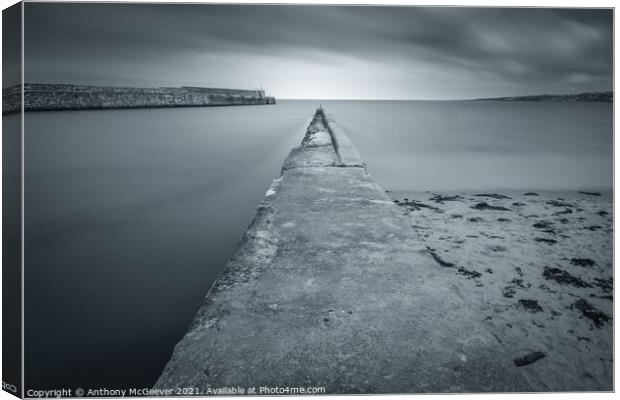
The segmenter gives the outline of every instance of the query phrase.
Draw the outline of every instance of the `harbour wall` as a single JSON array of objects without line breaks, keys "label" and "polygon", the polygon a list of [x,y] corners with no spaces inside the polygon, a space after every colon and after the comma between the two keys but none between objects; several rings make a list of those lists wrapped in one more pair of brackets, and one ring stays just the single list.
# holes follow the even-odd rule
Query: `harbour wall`
[{"label": "harbour wall", "polygon": [[[24,87],[24,111],[31,111],[74,110],[95,109],[152,108],[177,107],[197,107],[239,105],[254,105],[275,104],[275,98],[268,96],[261,90],[249,90],[191,87],[171,87],[149,88],[115,87],[57,84],[48,84],[26,83]],[[21,85],[16,85],[3,90],[3,114],[19,112],[21,108]]]},{"label": "harbour wall", "polygon": [[[293,149],[284,162],[280,176],[271,185],[233,255],[209,291],[187,333],[174,349],[172,356],[155,385],[156,390],[169,389],[176,393],[183,388],[191,388],[194,395],[216,394],[227,388],[241,388],[255,394],[291,394],[484,392],[550,390],[536,378],[537,371],[514,367],[512,355],[487,328],[479,311],[471,308],[454,283],[454,275],[438,266],[401,211],[368,172],[360,154],[332,117],[319,108],[314,116],[299,147]],[[259,388],[288,388],[293,391],[258,392]]]}]

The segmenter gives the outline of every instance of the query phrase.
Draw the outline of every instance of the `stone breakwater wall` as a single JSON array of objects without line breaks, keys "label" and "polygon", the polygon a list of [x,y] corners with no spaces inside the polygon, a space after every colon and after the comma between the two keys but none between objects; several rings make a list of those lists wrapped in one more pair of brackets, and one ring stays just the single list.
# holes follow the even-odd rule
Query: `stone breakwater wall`
[{"label": "stone breakwater wall", "polygon": [[323,387],[326,393],[386,393],[523,391],[551,390],[540,378],[536,367],[516,368],[512,355],[488,329],[479,310],[472,309],[455,284],[453,274],[437,264],[401,211],[368,173],[360,155],[346,135],[323,110],[318,109],[299,147],[292,150],[283,165],[281,175],[273,181],[237,249],[208,293],[187,333],[176,346],[171,358],[155,385],[156,389],[194,388],[192,394],[204,395],[227,388],[294,388],[277,394],[313,394],[302,390],[311,387]]},{"label": "stone breakwater wall", "polygon": [[[190,87],[133,88],[129,87],[112,87],[58,84],[41,84],[29,83],[24,85],[24,111],[78,110],[89,109],[153,108],[174,107],[193,107],[239,105],[254,105],[275,104],[275,98],[266,96],[263,90],[248,90]],[[21,101],[21,85],[16,85],[3,90],[3,114],[19,112]]]}]

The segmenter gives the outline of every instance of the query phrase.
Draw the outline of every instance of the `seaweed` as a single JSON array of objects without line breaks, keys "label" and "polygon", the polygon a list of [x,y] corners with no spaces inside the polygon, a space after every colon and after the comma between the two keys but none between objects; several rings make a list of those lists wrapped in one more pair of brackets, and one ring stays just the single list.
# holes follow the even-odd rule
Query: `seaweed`
[{"label": "seaweed", "polygon": [[505,246],[497,245],[491,245],[487,246],[487,249],[493,252],[503,252],[507,251],[507,248]]},{"label": "seaweed", "polygon": [[433,210],[439,213],[443,213],[445,211],[441,209],[440,208],[429,205],[416,200],[410,200],[406,198],[402,201],[396,201],[396,204],[402,207],[409,207],[411,211],[412,210],[418,211],[419,210],[423,208],[425,208]]},{"label": "seaweed", "polygon": [[594,278],[595,282],[593,285],[598,287],[602,289],[605,293],[611,293],[613,290],[613,278],[609,277],[610,278]]},{"label": "seaweed", "polygon": [[544,238],[537,237],[533,239],[535,240],[533,241],[539,242],[543,242],[551,245],[556,243],[558,242],[554,239]]},{"label": "seaweed", "polygon": [[594,261],[588,258],[573,258],[570,260],[570,264],[572,265],[584,267],[591,267],[595,265]]},{"label": "seaweed", "polygon": [[481,210],[503,211],[510,211],[508,208],[497,206],[490,205],[484,202],[481,202],[473,206],[471,206],[472,209]]},{"label": "seaweed", "polygon": [[575,206],[569,203],[563,201],[555,200],[550,200],[545,203],[547,204],[556,207],[575,207]]},{"label": "seaweed", "polygon": [[462,201],[463,197],[459,195],[450,196],[448,195],[443,195],[435,194],[434,196],[429,199],[430,200],[435,202],[439,204],[443,204],[443,202],[448,201]]},{"label": "seaweed", "polygon": [[553,223],[546,221],[538,221],[532,225],[534,228],[539,229],[546,233],[552,234],[556,233],[554,229],[552,229],[552,227]]},{"label": "seaweed", "polygon": [[527,289],[532,286],[529,283],[526,287],[523,283],[523,279],[516,279],[516,278],[511,281],[510,281],[508,286],[504,287],[502,290],[502,295],[507,298],[512,298],[516,292],[516,287],[518,287],[523,289]]},{"label": "seaweed", "polygon": [[543,308],[539,305],[537,300],[524,299],[520,299],[519,301],[518,299],[518,305],[523,308],[524,308],[529,311],[535,313],[539,312],[543,312]]},{"label": "seaweed", "polygon": [[466,276],[469,279],[477,278],[481,277],[481,273],[477,271],[471,270],[469,270],[461,266],[459,266],[457,271],[458,274]]},{"label": "seaweed", "polygon": [[444,260],[438,255],[436,253],[433,249],[427,246],[427,251],[432,257],[441,267],[454,268],[455,264]]},{"label": "seaweed", "polygon": [[593,196],[601,196],[601,193],[597,192],[590,192],[584,191],[580,191],[577,193]]},{"label": "seaweed", "polygon": [[496,194],[492,193],[490,194],[484,193],[482,194],[476,194],[473,196],[481,197],[485,197],[497,199],[512,199],[511,197],[504,195],[500,194]]},{"label": "seaweed", "polygon": [[584,288],[592,287],[592,285],[584,281],[580,278],[573,275],[565,271],[558,268],[550,268],[546,266],[544,268],[543,277],[547,280],[552,280],[560,284],[567,285],[571,285],[575,287]]},{"label": "seaweed", "polygon": [[575,308],[581,312],[583,317],[585,317],[593,321],[594,325],[598,328],[601,328],[605,323],[610,321],[611,317],[596,308],[586,300],[581,298],[575,302],[571,305],[571,309]]}]

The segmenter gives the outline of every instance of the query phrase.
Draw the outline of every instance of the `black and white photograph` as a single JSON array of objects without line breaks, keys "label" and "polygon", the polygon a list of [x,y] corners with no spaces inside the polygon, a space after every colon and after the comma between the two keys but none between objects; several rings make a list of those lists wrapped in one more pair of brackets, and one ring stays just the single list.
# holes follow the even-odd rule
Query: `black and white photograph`
[{"label": "black and white photograph", "polygon": [[614,393],[614,5],[473,5],[397,3],[299,3],[31,1],[2,1],[2,390],[20,398],[392,395],[397,394]]}]

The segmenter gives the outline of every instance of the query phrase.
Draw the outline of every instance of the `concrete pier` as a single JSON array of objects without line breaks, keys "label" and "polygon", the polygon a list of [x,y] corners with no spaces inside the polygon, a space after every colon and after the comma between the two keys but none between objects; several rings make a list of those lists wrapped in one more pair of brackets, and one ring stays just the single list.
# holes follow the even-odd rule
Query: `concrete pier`
[{"label": "concrete pier", "polygon": [[359,153],[335,122],[319,108],[299,148],[293,149],[284,163],[281,176],[273,182],[238,247],[219,279],[213,285],[188,332],[177,346],[155,388],[196,388],[201,392],[228,387],[325,387],[325,393],[394,393],[520,391],[545,390],[530,386],[523,372],[494,336],[490,334],[453,282],[453,274],[440,267],[432,258],[398,208],[369,174]]},{"label": "concrete pier", "polygon": [[235,105],[254,105],[275,104],[275,97],[266,96],[264,90],[251,90],[196,87],[170,87],[148,88],[95,86],[88,85],[24,83],[23,88],[23,105],[22,101],[22,84],[3,89],[3,114],[7,114],[24,111],[48,111],[102,109],[153,108],[230,106]]}]

